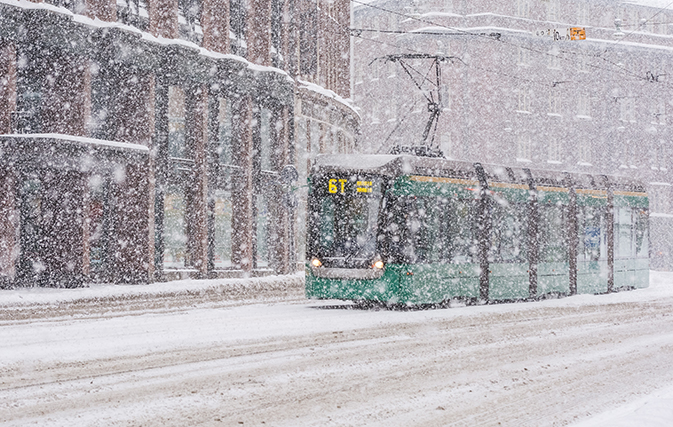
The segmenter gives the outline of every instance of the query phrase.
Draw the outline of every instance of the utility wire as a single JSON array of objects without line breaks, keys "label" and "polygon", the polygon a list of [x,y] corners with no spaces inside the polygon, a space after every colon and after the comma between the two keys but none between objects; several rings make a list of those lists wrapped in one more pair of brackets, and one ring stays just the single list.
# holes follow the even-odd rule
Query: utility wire
[{"label": "utility wire", "polygon": [[[620,43],[620,42],[634,34],[639,28],[640,30],[640,26],[641,25],[637,24],[635,29],[629,33],[619,40],[612,46],[607,47],[603,54],[605,54],[609,48],[609,47],[613,47]],[[671,2],[662,8],[659,8],[656,13],[646,20],[644,22],[648,22],[661,13],[665,10],[667,10],[672,4],[673,6],[673,1],[671,1]]]},{"label": "utility wire", "polygon": [[[463,35],[466,35],[486,38],[493,41],[495,39],[483,33],[477,33],[436,23],[432,21],[408,15],[358,0],[351,0],[351,2],[360,4],[370,8],[379,10],[386,13],[403,17],[407,19],[415,20],[423,23],[451,30]],[[591,55],[581,54],[590,57],[594,57],[599,58],[603,61],[621,70],[626,74],[639,80],[648,80],[646,76],[641,76],[627,69],[623,66],[608,59],[604,58],[600,55]],[[495,40],[522,49],[530,51],[541,55],[550,56],[557,56],[530,47],[508,41],[499,37]],[[591,64],[592,68],[600,69],[614,73],[614,69],[607,69]],[[668,7],[668,5],[658,11],[651,19],[656,16]],[[401,32],[399,33],[418,34],[423,32]],[[579,53],[565,51],[562,52],[577,55]],[[566,61],[573,61],[570,58],[560,57]],[[673,4],[672,1],[669,5]]]}]

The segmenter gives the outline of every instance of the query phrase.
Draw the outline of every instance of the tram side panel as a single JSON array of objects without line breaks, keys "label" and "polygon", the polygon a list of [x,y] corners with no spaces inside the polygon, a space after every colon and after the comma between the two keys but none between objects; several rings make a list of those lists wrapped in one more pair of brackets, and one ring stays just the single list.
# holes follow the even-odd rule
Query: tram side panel
[{"label": "tram side panel", "polygon": [[537,186],[537,197],[539,213],[538,237],[539,251],[537,295],[567,295],[570,291],[569,287],[570,279],[568,253],[569,235],[567,231],[569,224],[569,192],[568,188],[545,186]]},{"label": "tram side panel", "polygon": [[528,207],[530,195],[528,186],[508,183],[488,183],[491,196],[490,211],[491,223],[488,247],[489,271],[489,300],[519,300],[529,298],[529,255],[528,228],[530,224],[529,216],[530,212]]},{"label": "tram side panel", "polygon": [[397,179],[392,193],[399,220],[391,227],[402,231],[402,235],[387,235],[386,240],[400,243],[389,243],[390,247],[398,246],[392,252],[398,253],[391,259],[398,259],[400,270],[399,302],[412,304],[439,303],[454,298],[477,298],[479,294],[479,267],[476,258],[475,225],[475,196],[478,192],[478,182],[474,180],[434,177],[408,176]]},{"label": "tram side panel", "polygon": [[583,189],[577,189],[577,227],[579,239],[577,254],[577,294],[598,294],[607,292],[609,275],[608,256],[607,214],[608,210],[606,190]]},{"label": "tram side panel", "polygon": [[627,289],[648,287],[649,281],[649,230],[648,200],[645,193],[614,190],[614,228],[615,232],[614,283],[614,289]]}]

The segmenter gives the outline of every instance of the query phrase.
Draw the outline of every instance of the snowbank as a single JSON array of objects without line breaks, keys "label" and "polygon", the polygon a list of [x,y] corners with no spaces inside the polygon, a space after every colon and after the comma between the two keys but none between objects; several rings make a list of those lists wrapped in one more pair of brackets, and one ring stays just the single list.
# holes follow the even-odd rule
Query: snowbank
[{"label": "snowbank", "polygon": [[303,292],[304,278],[302,273],[284,276],[271,276],[255,278],[237,279],[184,280],[144,285],[130,285],[92,284],[88,287],[71,289],[49,288],[22,288],[0,291],[0,309],[17,308],[41,304],[52,305],[68,303],[75,304],[95,301],[98,305],[107,301],[117,303],[130,300],[138,300],[193,297],[210,297],[224,299],[255,299],[268,292]]}]

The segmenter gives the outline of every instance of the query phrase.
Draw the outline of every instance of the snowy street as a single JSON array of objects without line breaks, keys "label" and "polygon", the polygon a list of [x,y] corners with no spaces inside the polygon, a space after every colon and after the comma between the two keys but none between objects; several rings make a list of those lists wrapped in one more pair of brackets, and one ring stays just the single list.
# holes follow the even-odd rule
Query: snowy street
[{"label": "snowy street", "polygon": [[[0,424],[10,426],[164,426],[210,425],[339,426],[381,425],[460,426],[502,425],[517,426],[571,425],[585,426],[632,425],[638,414],[634,403],[655,395],[643,405],[655,407],[638,425],[669,425],[673,416],[673,274],[652,272],[649,289],[601,296],[578,296],[538,302],[412,311],[348,309],[349,303],[304,300],[300,279],[290,281],[285,290],[273,289],[256,298],[216,298],[213,291],[172,294],[154,289],[213,287],[217,281],[188,281],[145,287],[104,287],[78,290],[30,289],[2,292],[0,302]],[[252,289],[265,283],[250,279]]]}]

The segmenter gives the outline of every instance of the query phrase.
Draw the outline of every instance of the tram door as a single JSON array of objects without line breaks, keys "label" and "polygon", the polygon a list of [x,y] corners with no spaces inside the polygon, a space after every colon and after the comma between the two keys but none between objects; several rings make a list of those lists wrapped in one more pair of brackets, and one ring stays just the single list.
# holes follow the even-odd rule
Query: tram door
[{"label": "tram door", "polygon": [[577,292],[595,294],[607,292],[608,280],[607,241],[606,214],[606,206],[594,206],[580,205],[578,209],[578,232],[579,240],[577,270]]}]

